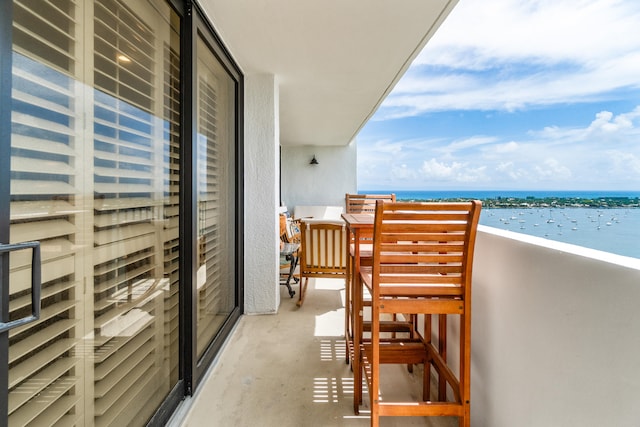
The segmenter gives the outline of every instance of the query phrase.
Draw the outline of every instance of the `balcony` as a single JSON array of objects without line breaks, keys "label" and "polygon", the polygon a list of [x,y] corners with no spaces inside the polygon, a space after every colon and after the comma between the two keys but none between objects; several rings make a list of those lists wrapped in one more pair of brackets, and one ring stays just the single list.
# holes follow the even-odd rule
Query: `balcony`
[{"label": "balcony", "polygon": [[[640,350],[640,259],[629,258],[480,226],[477,241],[474,274],[472,365],[472,426],[636,426],[640,416],[640,371],[637,367]],[[342,336],[344,282],[319,279],[312,284],[304,306],[298,310],[283,287],[281,306],[278,315],[244,316],[199,390],[176,414],[173,425],[183,427],[205,425],[316,426],[365,426],[370,424],[365,410],[355,417],[352,408],[352,374],[345,362],[345,348]],[[456,426],[456,419],[391,418],[382,420],[383,426]],[[399,392],[410,392],[420,386],[402,367],[385,367],[396,383],[393,389]]]}]

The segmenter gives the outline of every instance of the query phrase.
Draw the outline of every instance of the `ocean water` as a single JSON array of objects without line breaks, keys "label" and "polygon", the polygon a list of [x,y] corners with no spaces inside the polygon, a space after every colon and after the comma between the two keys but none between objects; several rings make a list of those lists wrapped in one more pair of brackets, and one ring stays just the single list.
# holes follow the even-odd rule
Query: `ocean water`
[{"label": "ocean water", "polygon": [[[640,208],[544,208],[540,207],[526,208],[483,208],[479,224],[581,246],[640,259]],[[397,200],[432,200],[456,198],[465,198],[490,199],[515,197],[524,199],[528,197],[539,198],[583,198],[588,199],[621,197],[640,198],[640,192],[588,191],[417,191],[395,191]],[[360,193],[380,194],[393,192],[389,191],[376,190],[372,191],[360,191]]]},{"label": "ocean water", "polygon": [[557,208],[551,209],[531,208],[529,209],[484,209],[481,213],[480,224],[581,246],[636,258],[640,258],[640,208],[616,208],[606,209],[584,208]]}]

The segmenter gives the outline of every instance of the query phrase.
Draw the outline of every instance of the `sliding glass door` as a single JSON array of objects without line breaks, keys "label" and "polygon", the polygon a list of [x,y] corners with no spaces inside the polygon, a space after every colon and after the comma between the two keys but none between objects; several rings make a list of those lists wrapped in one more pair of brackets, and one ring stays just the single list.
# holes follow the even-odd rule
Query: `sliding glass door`
[{"label": "sliding glass door", "polygon": [[242,92],[239,73],[213,38],[204,21],[196,18],[193,45],[195,54],[191,61],[193,67],[192,96],[194,161],[193,169],[196,241],[194,247],[196,275],[193,288],[194,370],[194,379],[197,384],[241,313],[242,303],[242,289],[236,284],[241,283],[242,257],[240,238],[242,212],[240,187],[241,179],[239,136]]},{"label": "sliding glass door", "polygon": [[[161,425],[184,395],[192,393],[242,313],[242,76],[195,5],[179,0],[14,0],[0,3],[0,315],[0,426],[124,426]],[[33,307],[32,279],[37,271],[41,269],[40,318],[8,329],[7,322],[29,316]],[[41,261],[33,261],[31,247],[9,250],[24,241],[40,249]]]},{"label": "sliding glass door", "polygon": [[[47,1],[19,0],[13,1],[10,148],[1,154],[10,153],[10,242],[40,241],[42,257],[41,319],[8,332],[8,426],[69,425],[102,426],[145,425],[179,379],[179,300],[180,142],[180,19],[165,1],[74,0]],[[28,254],[16,252],[9,257],[9,317],[20,316],[27,306],[30,265]]]}]

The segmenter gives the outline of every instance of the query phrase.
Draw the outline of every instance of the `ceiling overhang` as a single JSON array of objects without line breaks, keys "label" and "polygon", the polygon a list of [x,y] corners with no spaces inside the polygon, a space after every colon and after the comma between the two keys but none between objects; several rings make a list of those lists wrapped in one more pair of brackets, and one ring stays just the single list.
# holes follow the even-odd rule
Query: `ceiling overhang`
[{"label": "ceiling overhang", "polygon": [[345,145],[350,143],[379,106],[459,0],[327,0],[319,1],[297,0],[199,0],[202,6],[226,46],[245,75],[270,73],[275,76],[279,85],[280,112],[280,137],[282,145]]}]

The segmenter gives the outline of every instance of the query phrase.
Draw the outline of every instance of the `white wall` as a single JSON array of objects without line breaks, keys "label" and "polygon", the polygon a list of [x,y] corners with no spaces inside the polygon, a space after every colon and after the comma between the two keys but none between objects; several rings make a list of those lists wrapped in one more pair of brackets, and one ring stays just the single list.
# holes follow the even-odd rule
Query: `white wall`
[{"label": "white wall", "polygon": [[[344,206],[345,193],[355,193],[357,189],[356,143],[352,142],[345,146],[282,146],[282,202],[291,212],[296,205],[323,205]],[[314,153],[319,163],[318,165],[309,165]]]},{"label": "white wall", "polygon": [[279,204],[278,195],[279,119],[277,82],[274,75],[245,75],[244,160],[244,194],[245,212],[244,243],[245,247],[244,272],[244,312],[250,314],[265,313],[275,313],[280,303],[279,279],[279,227],[277,212]]},{"label": "white wall", "polygon": [[640,260],[629,258],[480,226],[474,263],[472,325],[472,392],[471,405],[473,426],[500,427],[595,426],[638,427],[640,421]]}]

